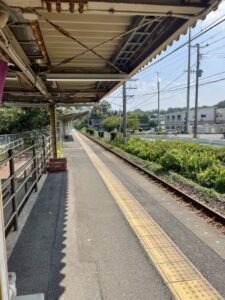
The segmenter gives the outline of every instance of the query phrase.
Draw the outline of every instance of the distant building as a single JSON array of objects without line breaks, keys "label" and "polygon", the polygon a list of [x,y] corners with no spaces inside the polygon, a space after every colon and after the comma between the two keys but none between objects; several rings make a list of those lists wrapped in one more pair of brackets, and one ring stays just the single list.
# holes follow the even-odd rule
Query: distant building
[{"label": "distant building", "polygon": [[102,119],[100,118],[91,118],[89,122],[90,122],[89,125],[93,128],[97,130],[101,129],[101,125]]},{"label": "distant building", "polygon": [[[198,133],[220,133],[225,131],[225,108],[208,107],[206,108],[198,108]],[[160,118],[164,118],[165,126],[165,130],[175,130],[179,132],[186,132],[186,123],[187,111],[178,111],[171,113],[167,113]],[[195,114],[194,109],[190,109],[189,117],[190,119],[190,130],[192,131],[194,126]]]}]

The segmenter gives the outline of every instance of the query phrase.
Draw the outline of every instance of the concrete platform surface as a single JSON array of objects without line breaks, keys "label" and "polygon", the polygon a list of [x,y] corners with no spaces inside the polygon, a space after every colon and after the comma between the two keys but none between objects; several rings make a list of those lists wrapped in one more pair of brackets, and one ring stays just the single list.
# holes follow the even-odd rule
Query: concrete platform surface
[{"label": "concrete platform surface", "polygon": [[[9,271],[16,272],[18,295],[43,293],[46,299],[54,300],[58,299],[67,300],[146,300],[150,299],[159,300],[173,299],[173,296],[150,260],[130,227],[112,195],[104,183],[98,172],[81,145],[77,140],[65,142],[65,154],[68,160],[68,172],[53,173],[49,174],[11,255],[9,259]],[[91,142],[87,142],[92,149],[161,227],[213,286],[225,297],[225,265],[224,258],[220,256],[220,247],[215,252],[210,246],[210,242],[202,238],[199,230],[194,231],[187,223],[186,217],[193,217],[192,221],[201,225],[201,221],[179,204],[173,201],[172,196],[166,197],[165,192],[161,191],[135,170],[101,148]],[[208,224],[204,224],[204,231],[211,232]]]}]

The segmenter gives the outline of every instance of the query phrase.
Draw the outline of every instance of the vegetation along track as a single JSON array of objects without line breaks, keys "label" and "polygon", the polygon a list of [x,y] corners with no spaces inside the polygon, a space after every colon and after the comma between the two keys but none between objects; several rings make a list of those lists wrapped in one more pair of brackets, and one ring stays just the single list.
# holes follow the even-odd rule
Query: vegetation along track
[{"label": "vegetation along track", "polygon": [[165,181],[159,177],[153,174],[135,162],[112,149],[98,140],[82,132],[81,131],[82,134],[102,147],[115,155],[130,165],[142,172],[149,178],[160,184],[162,186],[173,193],[177,196],[183,201],[190,204],[205,215],[207,216],[215,222],[223,226],[225,226],[225,217],[219,213],[200,202],[192,197],[173,186]]}]

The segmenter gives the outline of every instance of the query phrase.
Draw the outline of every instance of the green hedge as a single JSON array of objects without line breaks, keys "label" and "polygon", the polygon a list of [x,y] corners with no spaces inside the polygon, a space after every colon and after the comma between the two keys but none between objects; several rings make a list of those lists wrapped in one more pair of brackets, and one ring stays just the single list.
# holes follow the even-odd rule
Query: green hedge
[{"label": "green hedge", "polygon": [[217,147],[205,145],[201,145],[184,141],[167,141],[157,140],[153,141],[137,138],[130,138],[126,144],[119,144],[120,147],[127,152],[143,159],[161,164],[164,170],[168,171],[172,170],[196,182],[205,187],[212,188],[221,193],[225,193],[225,169],[224,165],[225,161],[225,147]]},{"label": "green hedge", "polygon": [[88,128],[86,128],[86,132],[91,135],[94,135],[94,129]]}]

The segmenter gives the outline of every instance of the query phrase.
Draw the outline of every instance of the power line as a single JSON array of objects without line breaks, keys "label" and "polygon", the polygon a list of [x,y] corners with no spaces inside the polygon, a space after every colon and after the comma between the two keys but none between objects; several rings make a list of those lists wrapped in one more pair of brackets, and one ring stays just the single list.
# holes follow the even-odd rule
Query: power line
[{"label": "power line", "polygon": [[[216,80],[204,82],[199,84],[199,86],[205,86],[219,82],[220,82],[225,80],[225,76],[224,78],[221,78]],[[160,93],[162,94],[166,94],[175,92],[177,93],[179,91],[186,89],[186,85],[185,87],[176,88],[176,89],[167,90],[163,92]],[[157,92],[150,94],[149,95],[153,96],[148,99],[146,99],[140,103],[139,103],[133,107],[131,108],[133,109],[141,105],[145,102],[148,102],[157,95]],[[191,85],[190,84],[190,88],[192,88],[196,86],[195,84]],[[153,101],[156,102],[158,101]],[[161,101],[163,101],[162,99]],[[151,101],[150,103],[152,103]]]},{"label": "power line", "polygon": [[[184,43],[176,48],[172,51],[163,57],[159,59],[151,64],[142,69],[140,72],[143,72],[149,68],[155,65],[163,60],[176,52],[181,49],[189,43],[189,40]],[[203,35],[209,31],[213,29],[218,26],[224,22],[225,22],[225,18],[215,24],[211,26],[211,25],[212,24],[208,25],[212,27],[205,27],[207,28],[197,34],[193,37],[192,37],[190,42],[191,42]],[[224,14],[223,17],[225,16]]]},{"label": "power line", "polygon": [[[172,88],[174,89],[164,91],[164,92],[171,91],[176,91],[181,88],[184,89],[186,88],[186,83],[182,83],[184,84],[177,85]],[[201,81],[206,79],[214,77],[220,75],[225,74],[225,72],[221,72],[213,74],[212,74],[203,78],[200,79]],[[146,96],[156,94],[156,92],[152,92],[154,93],[139,94],[135,96]],[[161,90],[161,91],[165,90],[165,87]],[[181,75],[185,74],[183,73],[180,75],[178,76],[181,77]],[[193,87],[195,85],[189,85]],[[194,83],[194,81],[190,82],[193,83]],[[172,80],[175,81],[175,80],[176,79]],[[192,64],[192,66],[191,69],[193,66]]]}]

